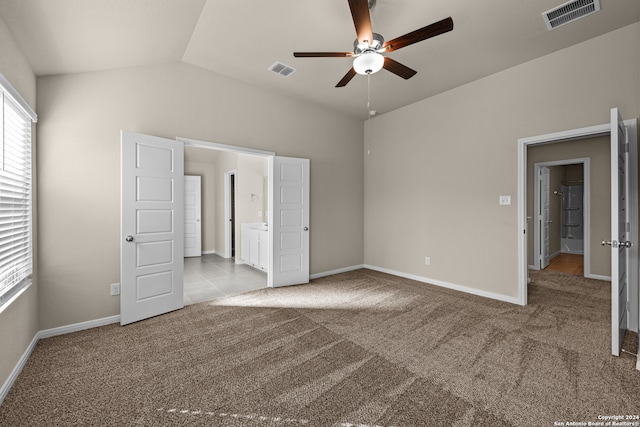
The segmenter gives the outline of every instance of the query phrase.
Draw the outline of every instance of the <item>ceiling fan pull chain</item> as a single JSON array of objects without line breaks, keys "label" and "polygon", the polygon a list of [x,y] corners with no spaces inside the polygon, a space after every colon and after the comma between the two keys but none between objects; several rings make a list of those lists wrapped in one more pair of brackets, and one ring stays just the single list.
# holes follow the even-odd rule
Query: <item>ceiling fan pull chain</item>
[{"label": "ceiling fan pull chain", "polygon": [[368,74],[367,77],[368,82],[367,87],[367,96],[368,94],[367,101],[367,108],[368,114],[370,111],[370,106],[371,90],[370,86],[371,74]]},{"label": "ceiling fan pull chain", "polygon": [[367,85],[367,105],[368,119],[377,114],[376,110],[371,109],[371,75],[370,73],[367,77],[368,80]]}]

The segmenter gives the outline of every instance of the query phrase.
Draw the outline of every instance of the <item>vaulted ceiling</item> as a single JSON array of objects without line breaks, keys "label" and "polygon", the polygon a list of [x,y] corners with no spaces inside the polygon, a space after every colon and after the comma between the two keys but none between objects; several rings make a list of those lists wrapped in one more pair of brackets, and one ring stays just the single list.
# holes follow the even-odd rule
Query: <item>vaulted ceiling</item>
[{"label": "vaulted ceiling", "polygon": [[[38,76],[92,71],[181,61],[297,98],[320,104],[355,117],[367,118],[367,77],[358,75],[345,88],[334,87],[350,68],[352,60],[347,58],[293,58],[293,51],[351,51],[356,34],[347,0],[273,0],[269,1],[199,0],[0,0],[0,14]],[[449,16],[454,19],[453,31],[386,54],[419,72],[407,81],[384,70],[371,76],[371,108],[383,113],[639,21],[640,17],[640,0],[601,0],[602,11],[548,32],[541,16],[542,13],[561,4],[563,0],[482,0],[378,0],[371,11],[372,29],[389,40]],[[298,70],[288,78],[268,70],[276,60]]]}]

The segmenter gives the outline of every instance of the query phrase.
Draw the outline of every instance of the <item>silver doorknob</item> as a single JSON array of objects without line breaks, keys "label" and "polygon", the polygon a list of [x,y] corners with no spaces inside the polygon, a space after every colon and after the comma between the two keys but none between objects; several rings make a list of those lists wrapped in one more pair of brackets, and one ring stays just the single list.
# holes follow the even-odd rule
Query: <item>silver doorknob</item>
[{"label": "silver doorknob", "polygon": [[613,247],[614,248],[620,248],[618,247],[627,248],[631,248],[632,244],[630,241],[619,242],[614,240],[612,241],[603,240],[601,243],[603,247],[604,246],[608,245]]},{"label": "silver doorknob", "polygon": [[134,237],[130,235],[128,235],[125,237],[125,241],[128,242],[132,242],[134,241]]},{"label": "silver doorknob", "polygon": [[305,226],[303,229],[304,231],[308,231],[309,229],[309,228]]}]

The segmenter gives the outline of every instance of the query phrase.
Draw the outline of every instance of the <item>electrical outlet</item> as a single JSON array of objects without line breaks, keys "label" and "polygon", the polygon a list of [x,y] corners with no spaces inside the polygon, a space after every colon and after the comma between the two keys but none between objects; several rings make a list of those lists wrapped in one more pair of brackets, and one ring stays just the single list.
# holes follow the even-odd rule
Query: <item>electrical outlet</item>
[{"label": "electrical outlet", "polygon": [[430,264],[430,259],[429,257],[425,257],[425,265],[429,266]]},{"label": "electrical outlet", "polygon": [[120,294],[120,283],[114,283],[110,285],[110,292],[111,296],[121,295]]}]

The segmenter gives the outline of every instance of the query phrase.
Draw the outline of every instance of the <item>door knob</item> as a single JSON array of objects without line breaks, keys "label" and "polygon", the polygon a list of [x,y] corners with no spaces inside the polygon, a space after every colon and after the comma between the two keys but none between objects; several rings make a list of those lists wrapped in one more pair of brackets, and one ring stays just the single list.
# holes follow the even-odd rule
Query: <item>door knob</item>
[{"label": "door knob", "polygon": [[132,235],[128,235],[125,237],[125,241],[128,242],[132,242],[134,241],[134,237]]},{"label": "door knob", "polygon": [[632,244],[630,241],[619,242],[614,240],[612,241],[603,240],[601,243],[603,247],[604,246],[608,245],[613,247],[614,248],[620,248],[618,247],[627,248],[631,248]]},{"label": "door knob", "polygon": [[305,226],[303,229],[304,231],[308,231],[309,229],[309,228]]}]

